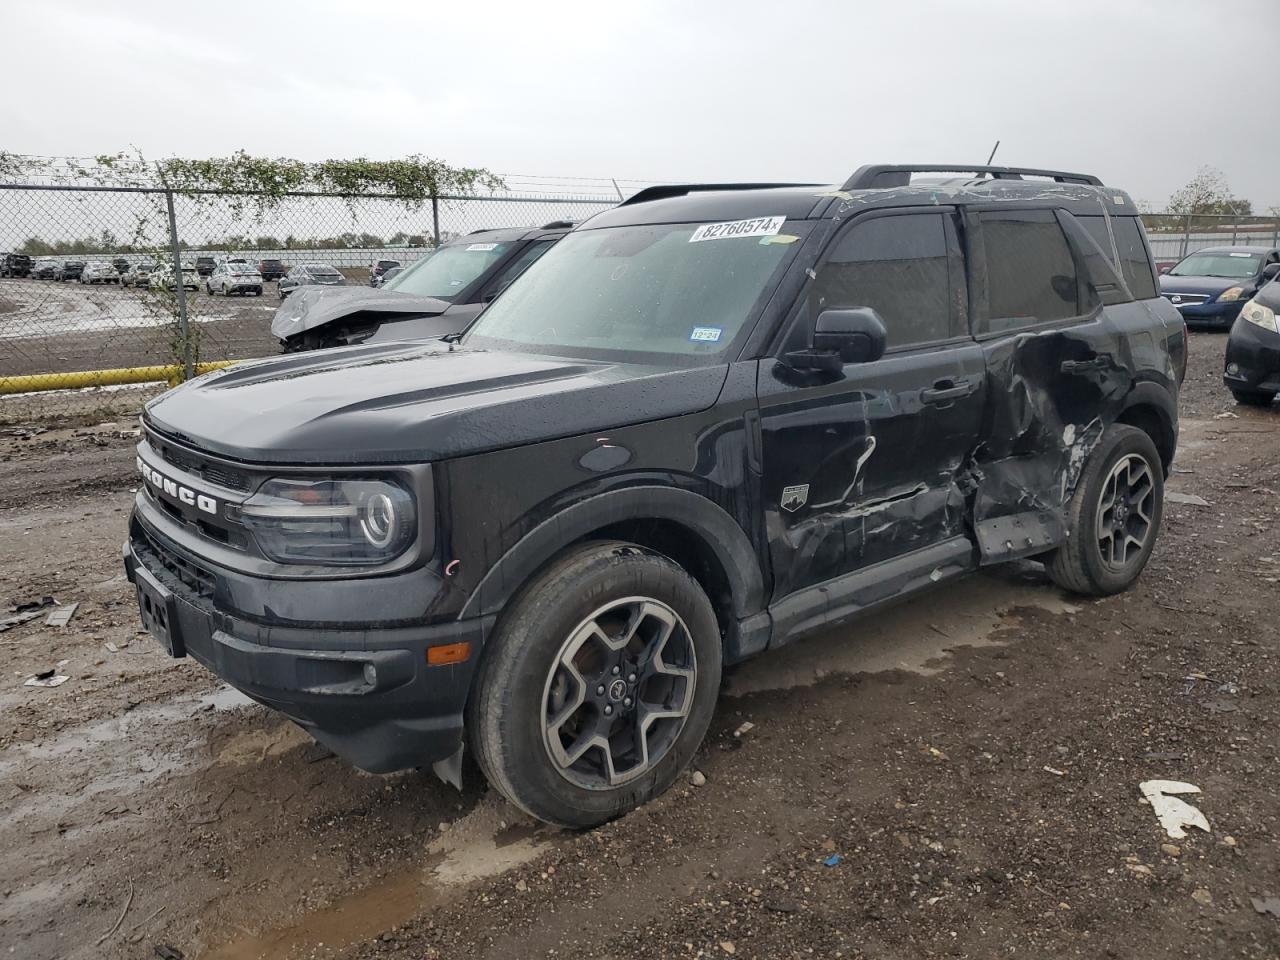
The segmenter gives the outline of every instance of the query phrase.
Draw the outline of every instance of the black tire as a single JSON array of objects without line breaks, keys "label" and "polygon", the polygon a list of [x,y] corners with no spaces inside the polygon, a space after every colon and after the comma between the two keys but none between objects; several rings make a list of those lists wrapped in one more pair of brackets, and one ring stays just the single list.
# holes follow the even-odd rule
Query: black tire
[{"label": "black tire", "polygon": [[[467,728],[473,752],[489,783],[512,803],[538,819],[571,829],[595,826],[627,812],[667,790],[695,754],[713,715],[721,676],[720,634],[712,607],[701,587],[678,565],[664,557],[627,543],[596,541],[571,550],[541,572],[507,607],[485,648],[467,711]],[[594,700],[564,714],[589,717],[583,723],[632,725],[651,682],[668,685],[665,696],[682,702],[683,718],[653,723],[653,760],[628,766],[625,751],[615,768],[632,778],[617,784],[584,785],[570,778],[591,775],[564,770],[553,759],[546,719],[565,652],[584,625],[649,600],[676,618],[669,640],[658,644],[657,651],[693,676],[673,681],[639,669],[631,699],[614,689],[620,681],[633,679],[609,666],[611,658],[628,656],[629,647],[619,652],[598,647],[601,673],[580,689]],[[599,747],[587,749],[574,766],[597,766],[602,778],[605,756]],[[610,704],[618,704],[612,720],[603,717]]]},{"label": "black tire", "polygon": [[1264,407],[1268,406],[1272,403],[1276,396],[1275,392],[1231,388],[1231,392],[1236,402],[1242,405]]},{"label": "black tire", "polygon": [[[1106,596],[1126,590],[1137,579],[1149,558],[1158,537],[1162,518],[1164,473],[1159,454],[1150,436],[1140,429],[1122,424],[1114,424],[1106,430],[1086,463],[1067,509],[1068,540],[1045,558],[1047,572],[1053,581],[1068,591],[1087,596]],[[1137,460],[1145,464],[1150,483],[1150,501],[1143,495],[1144,510],[1129,506],[1117,520],[1119,492],[1108,485],[1113,473],[1126,459],[1131,467]],[[1102,531],[1115,523],[1124,524],[1122,540],[1129,540],[1142,525],[1144,512],[1147,518],[1140,546],[1126,543],[1122,550],[1130,550],[1118,563],[1103,553],[1116,550],[1115,538],[1122,534],[1112,531],[1104,549]],[[1111,522],[1104,523],[1108,510]]]}]

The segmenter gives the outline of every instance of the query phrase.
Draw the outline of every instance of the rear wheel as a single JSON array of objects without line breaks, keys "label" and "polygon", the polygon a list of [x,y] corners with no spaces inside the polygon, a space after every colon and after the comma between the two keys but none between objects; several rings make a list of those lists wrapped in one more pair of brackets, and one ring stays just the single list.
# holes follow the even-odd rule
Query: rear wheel
[{"label": "rear wheel", "polygon": [[1154,547],[1162,518],[1164,470],[1152,439],[1143,431],[1129,425],[1115,424],[1108,428],[1087,461],[1067,510],[1069,539],[1045,559],[1049,576],[1062,587],[1078,594],[1098,596],[1110,595],[1127,589],[1141,573]]},{"label": "rear wheel", "polygon": [[1276,396],[1275,392],[1232,388],[1231,392],[1237,403],[1250,406],[1269,406]]},{"label": "rear wheel", "polygon": [[721,657],[719,630],[710,603],[699,585],[676,563],[632,544],[596,541],[572,551],[541,574],[509,607],[485,651],[466,723],[479,764],[492,785],[516,805],[540,819],[566,827],[589,827],[619,816],[666,790],[693,756],[710,722],[720,681]]}]

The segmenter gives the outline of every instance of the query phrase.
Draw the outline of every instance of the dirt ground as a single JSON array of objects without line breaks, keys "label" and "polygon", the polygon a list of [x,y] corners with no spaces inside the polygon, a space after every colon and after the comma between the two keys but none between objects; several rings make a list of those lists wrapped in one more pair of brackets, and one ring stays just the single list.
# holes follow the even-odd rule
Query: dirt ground
[{"label": "dirt ground", "polygon": [[[1162,539],[1143,578],[1129,594],[1097,602],[1062,595],[1033,563],[996,569],[740,667],[728,678],[714,725],[695,763],[706,785],[683,782],[661,799],[605,828],[577,835],[536,826],[475,782],[459,793],[423,771],[382,778],[357,773],[275,715],[235,694],[190,660],[170,661],[143,635],[118,561],[133,480],[131,423],[4,436],[0,450],[0,600],[11,605],[47,596],[81,605],[67,628],[45,626],[43,617],[0,633],[0,944],[24,958],[151,958],[164,946],[189,960],[434,958],[951,957],[1280,957],[1280,886],[1280,617],[1280,411],[1237,408],[1219,382],[1224,336],[1195,334],[1173,491],[1201,496],[1209,506],[1168,502]],[[1147,779],[1190,781],[1211,829],[1170,840],[1137,789]],[[24,687],[24,679],[55,666],[70,679],[55,688]]]}]

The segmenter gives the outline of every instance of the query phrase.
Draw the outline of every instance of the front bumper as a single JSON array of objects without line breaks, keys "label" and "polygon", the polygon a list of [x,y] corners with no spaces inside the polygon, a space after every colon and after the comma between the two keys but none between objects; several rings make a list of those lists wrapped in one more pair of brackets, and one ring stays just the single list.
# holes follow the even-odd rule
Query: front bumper
[{"label": "front bumper", "polygon": [[[208,564],[146,524],[136,510],[122,554],[127,577],[137,590],[144,626],[175,656],[189,655],[243,693],[299,722],[319,742],[359,768],[378,774],[425,765],[453,756],[463,741],[463,715],[474,667],[492,618],[430,624],[371,625],[379,593],[404,594],[405,582],[380,590],[367,579],[300,582],[251,577]],[[311,627],[271,623],[272,609],[296,610],[298,598],[325,593],[315,615],[324,619]],[[460,663],[429,667],[427,648],[454,643],[470,643],[471,657]],[[248,617],[231,609],[233,605],[258,609],[266,616]]]},{"label": "front bumper", "polygon": [[1225,302],[1210,301],[1205,303],[1187,304],[1174,304],[1188,326],[1200,326],[1222,328],[1229,328],[1236,319],[1248,298],[1240,300]]},{"label": "front bumper", "polygon": [[1226,348],[1224,362],[1224,384],[1231,389],[1250,391],[1280,393],[1280,334],[1274,333],[1244,319],[1237,319],[1231,329]]}]

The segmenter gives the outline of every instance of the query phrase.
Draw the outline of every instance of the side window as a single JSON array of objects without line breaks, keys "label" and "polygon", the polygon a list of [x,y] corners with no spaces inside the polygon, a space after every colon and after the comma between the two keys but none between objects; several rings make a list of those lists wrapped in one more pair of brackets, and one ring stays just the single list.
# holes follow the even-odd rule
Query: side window
[{"label": "side window", "polygon": [[952,319],[947,237],[942,213],[883,216],[857,223],[838,240],[828,259],[820,265],[809,295],[809,314],[815,318],[822,310],[857,307],[873,307],[885,321],[889,348],[943,340],[958,334]]},{"label": "side window", "polygon": [[490,284],[486,292],[486,297],[491,298],[501,292],[504,288],[552,247],[559,238],[549,238],[532,243],[511,262],[500,273]]},{"label": "side window", "polygon": [[1156,282],[1146,245],[1143,241],[1141,222],[1138,217],[1112,217],[1112,225],[1120,258],[1120,264],[1123,276],[1135,299],[1150,299],[1157,296]]},{"label": "side window", "polygon": [[1011,330],[1079,316],[1077,271],[1070,247],[1052,211],[1011,211],[979,214],[982,253],[985,267],[985,290],[980,290],[974,312],[975,332],[979,334]]}]

